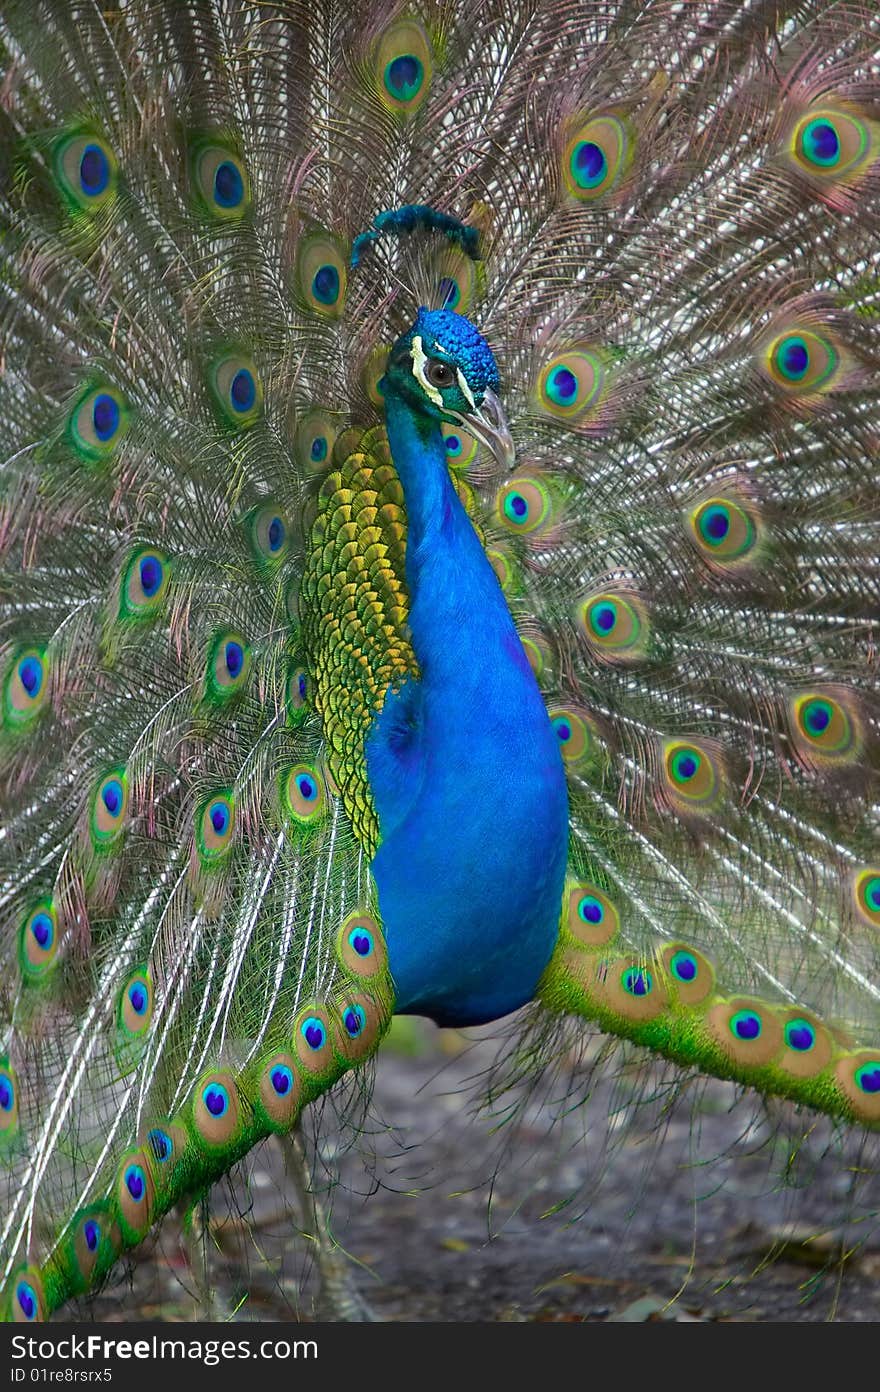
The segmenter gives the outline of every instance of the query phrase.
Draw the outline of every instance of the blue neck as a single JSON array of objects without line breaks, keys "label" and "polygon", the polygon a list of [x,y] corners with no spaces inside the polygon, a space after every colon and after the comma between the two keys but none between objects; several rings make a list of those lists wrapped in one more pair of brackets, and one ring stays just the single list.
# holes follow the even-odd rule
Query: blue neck
[{"label": "blue neck", "polygon": [[367,767],[380,824],[381,842],[373,863],[399,1011],[427,1014],[442,1024],[474,1023],[504,1015],[530,999],[555,943],[561,907],[567,848],[567,793],[557,739],[492,567],[449,478],[442,432],[389,390],[386,396],[386,421],[393,458],[404,490],[407,516],[406,577],[409,591],[411,639],[421,679],[388,696],[366,742]]}]

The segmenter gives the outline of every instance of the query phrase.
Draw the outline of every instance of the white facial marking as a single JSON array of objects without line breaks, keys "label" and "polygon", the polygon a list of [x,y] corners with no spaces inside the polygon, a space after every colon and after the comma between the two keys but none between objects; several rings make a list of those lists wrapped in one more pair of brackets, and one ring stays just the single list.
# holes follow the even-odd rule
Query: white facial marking
[{"label": "white facial marking", "polygon": [[443,408],[443,400],[441,392],[428,381],[425,370],[428,359],[424,351],[421,336],[414,336],[411,351],[414,375],[422,386],[427,396],[439,407]]},{"label": "white facial marking", "polygon": [[476,411],[476,402],[465,377],[461,370],[456,367],[456,372],[459,388],[473,411]]}]

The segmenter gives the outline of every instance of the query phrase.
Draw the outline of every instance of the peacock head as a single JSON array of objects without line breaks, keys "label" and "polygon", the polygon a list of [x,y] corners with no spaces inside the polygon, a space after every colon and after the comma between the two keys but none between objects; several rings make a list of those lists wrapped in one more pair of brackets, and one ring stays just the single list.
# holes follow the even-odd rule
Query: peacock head
[{"label": "peacock head", "polygon": [[504,466],[512,466],[515,451],[506,416],[496,393],[499,385],[498,369],[488,344],[468,319],[450,310],[428,310],[420,307],[414,326],[392,346],[380,390],[398,394],[425,419],[462,425],[489,447]]}]

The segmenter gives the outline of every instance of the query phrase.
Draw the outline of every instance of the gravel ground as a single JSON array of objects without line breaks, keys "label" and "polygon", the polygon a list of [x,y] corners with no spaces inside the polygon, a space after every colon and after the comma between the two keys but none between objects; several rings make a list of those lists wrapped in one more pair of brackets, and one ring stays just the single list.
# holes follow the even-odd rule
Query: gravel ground
[{"label": "gravel ground", "polygon": [[[475,1030],[470,1042],[418,1022],[403,1032],[408,1053],[385,1049],[379,1061],[374,1100],[357,1149],[340,1147],[338,1135],[352,1132],[324,1113],[315,1187],[328,1197],[329,1171],[339,1174],[332,1195],[332,1236],[349,1255],[351,1277],[382,1321],[591,1321],[620,1320],[871,1321],[880,1319],[880,1188],[877,1144],[840,1146],[822,1123],[802,1139],[812,1120],[779,1112],[770,1119],[730,1086],[714,1083],[670,1109],[666,1074],[611,1063],[600,1072],[588,1106],[573,1106],[564,1122],[549,1126],[553,1109],[534,1099],[493,1135],[490,1120],[473,1115],[471,1079],[489,1065],[496,1046]],[[294,1187],[285,1173],[280,1147],[274,1140],[261,1147],[240,1172],[213,1192],[206,1247],[219,1316],[254,1321],[315,1319],[318,1289],[312,1243],[299,1231]],[[193,1279],[182,1253],[180,1224],[172,1216],[134,1264],[119,1269],[99,1297],[67,1314],[86,1320],[187,1320],[196,1317]],[[575,1071],[582,1087],[600,1047],[594,1043]],[[650,1098],[624,1115],[619,1106],[634,1097]]]}]

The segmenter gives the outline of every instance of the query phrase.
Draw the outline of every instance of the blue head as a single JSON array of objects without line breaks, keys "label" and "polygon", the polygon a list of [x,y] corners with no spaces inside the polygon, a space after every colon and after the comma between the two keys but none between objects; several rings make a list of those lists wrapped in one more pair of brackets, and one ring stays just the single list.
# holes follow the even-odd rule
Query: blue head
[{"label": "blue head", "polygon": [[498,369],[488,344],[469,320],[452,311],[420,308],[415,323],[392,347],[380,388],[384,394],[398,394],[426,423],[443,421],[464,425],[482,440],[507,464],[512,463],[513,447],[506,420],[496,393],[499,386]]}]

